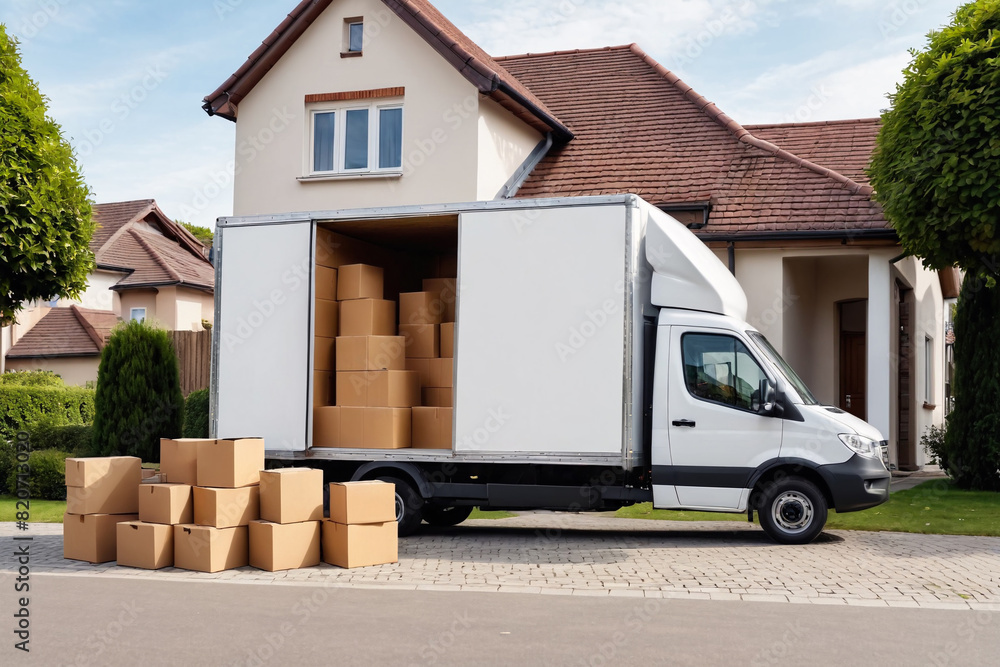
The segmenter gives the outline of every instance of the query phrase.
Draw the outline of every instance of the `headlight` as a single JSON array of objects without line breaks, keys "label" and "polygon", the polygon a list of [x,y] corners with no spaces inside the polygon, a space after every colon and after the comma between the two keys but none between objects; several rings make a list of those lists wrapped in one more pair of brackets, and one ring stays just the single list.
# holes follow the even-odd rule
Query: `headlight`
[{"label": "headlight", "polygon": [[861,455],[879,460],[881,460],[881,446],[878,441],[855,434],[839,434],[839,437],[844,444],[852,450]]}]

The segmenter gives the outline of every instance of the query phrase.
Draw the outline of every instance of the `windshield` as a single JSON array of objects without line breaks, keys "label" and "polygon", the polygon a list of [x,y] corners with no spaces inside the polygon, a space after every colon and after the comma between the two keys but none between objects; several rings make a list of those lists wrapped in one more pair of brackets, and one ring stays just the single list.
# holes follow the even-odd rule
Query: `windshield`
[{"label": "windshield", "polygon": [[749,335],[768,358],[771,363],[783,374],[786,380],[796,391],[806,405],[817,405],[818,402],[810,390],[794,370],[780,355],[765,337],[758,332],[750,331]]}]

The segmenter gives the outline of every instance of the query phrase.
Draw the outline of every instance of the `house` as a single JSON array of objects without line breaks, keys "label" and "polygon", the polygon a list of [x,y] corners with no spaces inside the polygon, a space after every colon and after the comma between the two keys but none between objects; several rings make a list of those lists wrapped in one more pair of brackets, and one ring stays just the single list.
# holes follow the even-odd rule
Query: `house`
[{"label": "house", "polygon": [[96,258],[96,267],[89,276],[86,290],[77,301],[57,300],[46,304],[32,303],[22,311],[18,323],[3,330],[3,370],[53,370],[69,384],[85,384],[96,381],[101,351],[114,323],[121,319],[153,319],[166,329],[178,331],[201,331],[203,322],[214,320],[214,270],[201,243],[183,227],[169,219],[151,199],[94,205],[93,212],[97,227],[89,245]]},{"label": "house", "polygon": [[308,0],[301,2],[230,78],[205,98],[205,111],[236,122],[235,215],[498,199],[636,193],[689,226],[728,265],[748,293],[750,322],[768,336],[823,403],[840,407],[869,421],[889,437],[892,460],[904,469],[917,469],[927,460],[918,440],[925,427],[943,422],[947,301],[957,296],[957,273],[929,271],[902,253],[897,236],[874,199],[865,172],[879,127],[878,119],[743,127],[635,46],[491,58],[425,0]]}]

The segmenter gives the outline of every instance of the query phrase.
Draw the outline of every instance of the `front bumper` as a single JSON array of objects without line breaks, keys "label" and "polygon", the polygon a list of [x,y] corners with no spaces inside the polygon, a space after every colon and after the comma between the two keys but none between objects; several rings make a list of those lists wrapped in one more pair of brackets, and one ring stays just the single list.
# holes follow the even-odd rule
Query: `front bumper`
[{"label": "front bumper", "polygon": [[891,474],[881,461],[855,454],[852,458],[843,463],[820,466],[818,470],[830,489],[834,502],[834,508],[838,513],[857,511],[877,506],[887,501],[889,497]]}]

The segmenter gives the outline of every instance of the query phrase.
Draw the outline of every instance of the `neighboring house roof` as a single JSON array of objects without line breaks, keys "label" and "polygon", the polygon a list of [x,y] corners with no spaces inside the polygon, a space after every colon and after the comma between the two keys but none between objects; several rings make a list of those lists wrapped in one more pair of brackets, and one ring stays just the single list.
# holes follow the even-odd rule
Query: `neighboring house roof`
[{"label": "neighboring house roof", "polygon": [[[712,207],[708,225],[696,233],[705,241],[793,232],[846,236],[868,234],[895,237],[867,185],[760,138],[734,121],[634,45],[594,50],[521,55],[497,59],[505,68],[531,89],[575,132],[574,141],[549,151],[516,194],[518,198],[636,193],[654,205],[669,206],[706,202]],[[870,148],[863,147],[842,162],[853,166],[870,158]],[[799,137],[798,147],[808,147],[808,131],[792,129],[786,135]],[[815,150],[811,154],[820,160],[831,151]],[[778,130],[765,130],[765,136],[774,136]]]},{"label": "neighboring house roof", "polygon": [[869,184],[869,179],[865,171],[875,150],[877,137],[881,127],[881,120],[876,118],[833,121],[743,126],[754,136],[777,145],[801,157],[834,170],[858,183]]},{"label": "neighboring house roof", "polygon": [[95,356],[100,354],[112,329],[119,322],[114,312],[86,309],[73,305],[67,308],[54,308],[38,321],[7,353],[7,359],[30,358]]},{"label": "neighboring house roof", "polygon": [[[91,242],[91,249],[95,254],[98,268],[120,271],[128,274],[111,289],[119,290],[133,288],[178,285],[211,291],[214,287],[214,268],[204,255],[204,246],[182,226],[172,221],[158,208],[152,199],[94,205],[94,216],[99,226]],[[149,230],[150,227],[159,230],[159,234]]]},{"label": "neighboring house roof", "polygon": [[[544,133],[552,132],[556,139],[563,142],[572,138],[573,134],[532,91],[487,54],[426,0],[382,0],[387,6],[453,66],[483,94],[488,95],[522,120]],[[307,29],[331,4],[333,0],[302,0],[232,76],[204,99],[204,108],[209,115],[219,115],[230,120],[236,120],[239,104]]]}]

